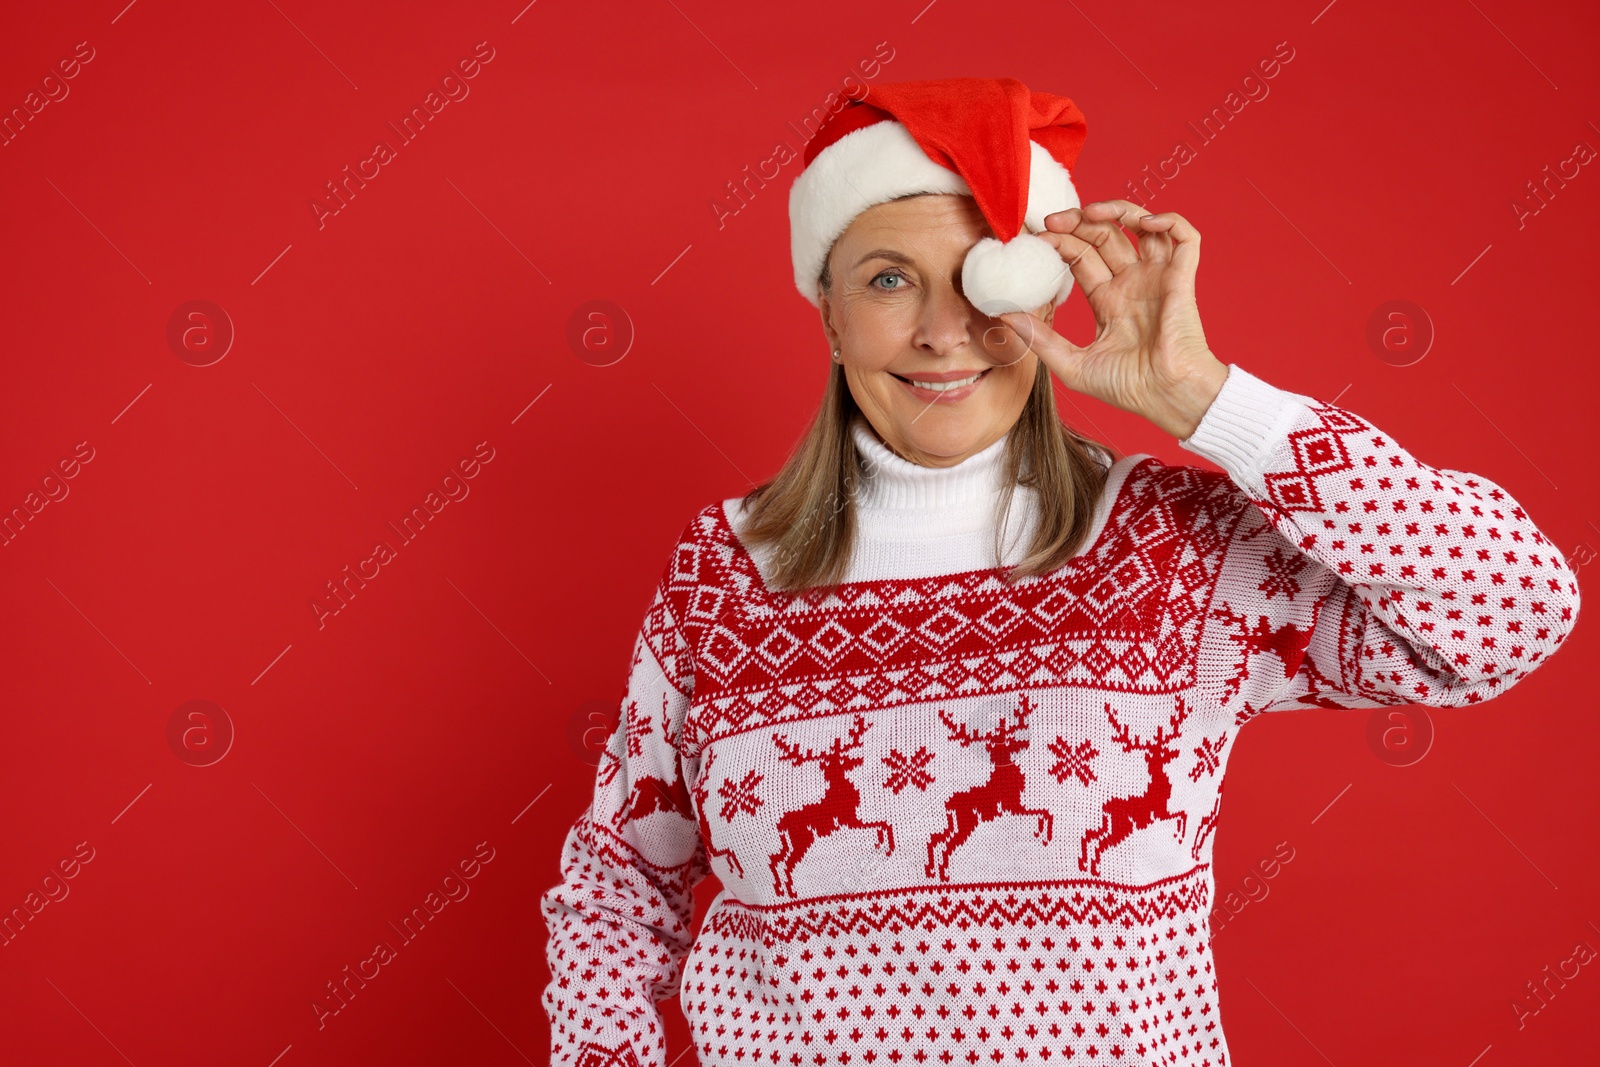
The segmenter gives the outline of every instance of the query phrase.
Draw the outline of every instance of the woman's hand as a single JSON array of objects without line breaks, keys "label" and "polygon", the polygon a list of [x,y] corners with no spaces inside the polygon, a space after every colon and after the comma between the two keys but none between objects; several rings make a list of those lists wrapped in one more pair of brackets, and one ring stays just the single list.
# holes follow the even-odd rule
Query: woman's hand
[{"label": "woman's hand", "polygon": [[[1050,214],[1039,237],[1056,246],[1085,294],[1097,323],[1097,335],[1088,347],[1078,348],[1030,311],[998,316],[1022,344],[1037,352],[1052,372],[1069,388],[1145,418],[1182,440],[1190,436],[1221,388],[1228,369],[1207,347],[1196,304],[1195,278],[1199,257],[1200,233],[1185,219],[1172,211],[1147,217],[1148,211],[1126,200],[1111,200]],[[1122,227],[1138,236],[1137,250]]]}]

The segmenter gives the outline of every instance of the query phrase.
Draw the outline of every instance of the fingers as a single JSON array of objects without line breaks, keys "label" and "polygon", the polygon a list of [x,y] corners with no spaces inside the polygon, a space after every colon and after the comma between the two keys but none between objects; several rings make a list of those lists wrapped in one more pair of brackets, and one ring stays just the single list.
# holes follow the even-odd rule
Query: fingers
[{"label": "fingers", "polygon": [[[1151,214],[1145,208],[1126,200],[1111,200],[1092,203],[1046,216],[1045,222],[1048,232],[1077,237],[1095,246],[1099,257],[1111,272],[1117,273],[1140,258],[1163,263],[1178,255],[1178,248],[1186,244],[1194,246],[1183,251],[1183,265],[1192,270],[1197,264],[1199,234],[1189,222],[1175,213]],[[1122,227],[1137,235],[1139,243],[1137,253]]]},{"label": "fingers", "polygon": [[1092,243],[1072,233],[1058,233],[1048,230],[1036,235],[1054,246],[1065,262],[1064,270],[1069,269],[1080,288],[1086,295],[1113,278],[1113,273],[1101,257],[1099,251]]},{"label": "fingers", "polygon": [[1050,228],[1051,219],[1064,215],[1063,224],[1071,223],[1075,214],[1076,225],[1065,225],[1063,230],[1094,245],[1100,258],[1113,273],[1119,272],[1138,258],[1132,244],[1118,223],[1149,213],[1126,201],[1102,201],[1046,217],[1046,227]]},{"label": "fingers", "polygon": [[1158,228],[1162,236],[1170,242],[1168,255],[1174,267],[1183,275],[1191,279],[1195,276],[1199,262],[1201,234],[1185,217],[1173,212],[1157,214],[1142,224],[1148,229]]},{"label": "fingers", "polygon": [[1076,388],[1077,359],[1083,351],[1030,311],[1004,313],[997,317],[1005,326],[990,328],[1002,337],[985,339],[992,351],[999,353],[1009,352],[1007,362],[1017,362],[1031,352],[1036,353],[1054,375],[1070,388]]}]

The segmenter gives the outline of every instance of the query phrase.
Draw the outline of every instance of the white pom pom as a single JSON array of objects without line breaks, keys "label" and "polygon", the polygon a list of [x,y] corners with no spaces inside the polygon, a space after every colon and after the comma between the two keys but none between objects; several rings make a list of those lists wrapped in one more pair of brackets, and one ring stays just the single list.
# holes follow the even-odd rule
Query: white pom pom
[{"label": "white pom pom", "polygon": [[1014,311],[1034,311],[1065,291],[1071,284],[1070,269],[1052,245],[1036,235],[1023,232],[1005,244],[992,237],[983,237],[966,253],[962,268],[962,286],[967,300],[984,313],[991,316]]}]

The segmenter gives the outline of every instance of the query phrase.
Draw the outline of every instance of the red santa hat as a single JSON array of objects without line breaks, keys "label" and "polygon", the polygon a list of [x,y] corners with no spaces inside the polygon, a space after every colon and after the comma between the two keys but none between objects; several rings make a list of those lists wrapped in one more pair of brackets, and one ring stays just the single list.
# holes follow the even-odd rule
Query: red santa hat
[{"label": "red santa hat", "polygon": [[980,239],[966,254],[961,271],[962,291],[970,303],[986,314],[1033,309],[1068,296],[1074,277],[1054,247],[1034,234],[1045,230],[1044,216],[1081,205],[1070,175],[1087,132],[1084,116],[1069,98],[1030,90],[1015,78],[960,78],[881,84],[826,118],[804,150],[804,166],[790,190],[791,250],[797,287],[805,298],[819,308],[818,279],[830,248],[859,212],[875,204],[917,192],[972,195],[994,235]]}]

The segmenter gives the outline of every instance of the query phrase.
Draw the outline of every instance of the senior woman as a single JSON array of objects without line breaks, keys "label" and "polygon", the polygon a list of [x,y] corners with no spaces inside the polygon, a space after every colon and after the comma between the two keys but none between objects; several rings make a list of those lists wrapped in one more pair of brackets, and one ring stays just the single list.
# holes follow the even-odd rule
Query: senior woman
[{"label": "senior woman", "polygon": [[[590,805],[566,834],[561,881],[542,896],[551,979],[544,993],[556,1063],[665,1067],[668,1059],[657,1001],[678,992],[700,1065],[1099,1061],[1217,1067],[1228,1063],[1208,931],[1224,768],[1241,727],[1260,713],[1308,707],[1458,706],[1497,697],[1546,660],[1573,630],[1580,592],[1561,555],[1505,490],[1484,477],[1430,466],[1353,412],[1269,384],[1209,350],[1194,299],[1201,236],[1185,218],[1117,200],[1080,205],[1070,177],[1086,127],[1073,102],[1000,78],[879,85],[818,129],[791,193],[792,250],[799,291],[818,308],[833,361],[817,418],[782,470],[758,490],[702,508],[672,548],[636,642],[619,723],[603,755]],[[1141,416],[1222,473],[1137,454],[1119,457],[1060,423],[1051,381]],[[1052,315],[1077,284],[1099,327],[1085,349],[1054,332]],[[723,886],[693,932],[695,885],[714,872]]]}]

